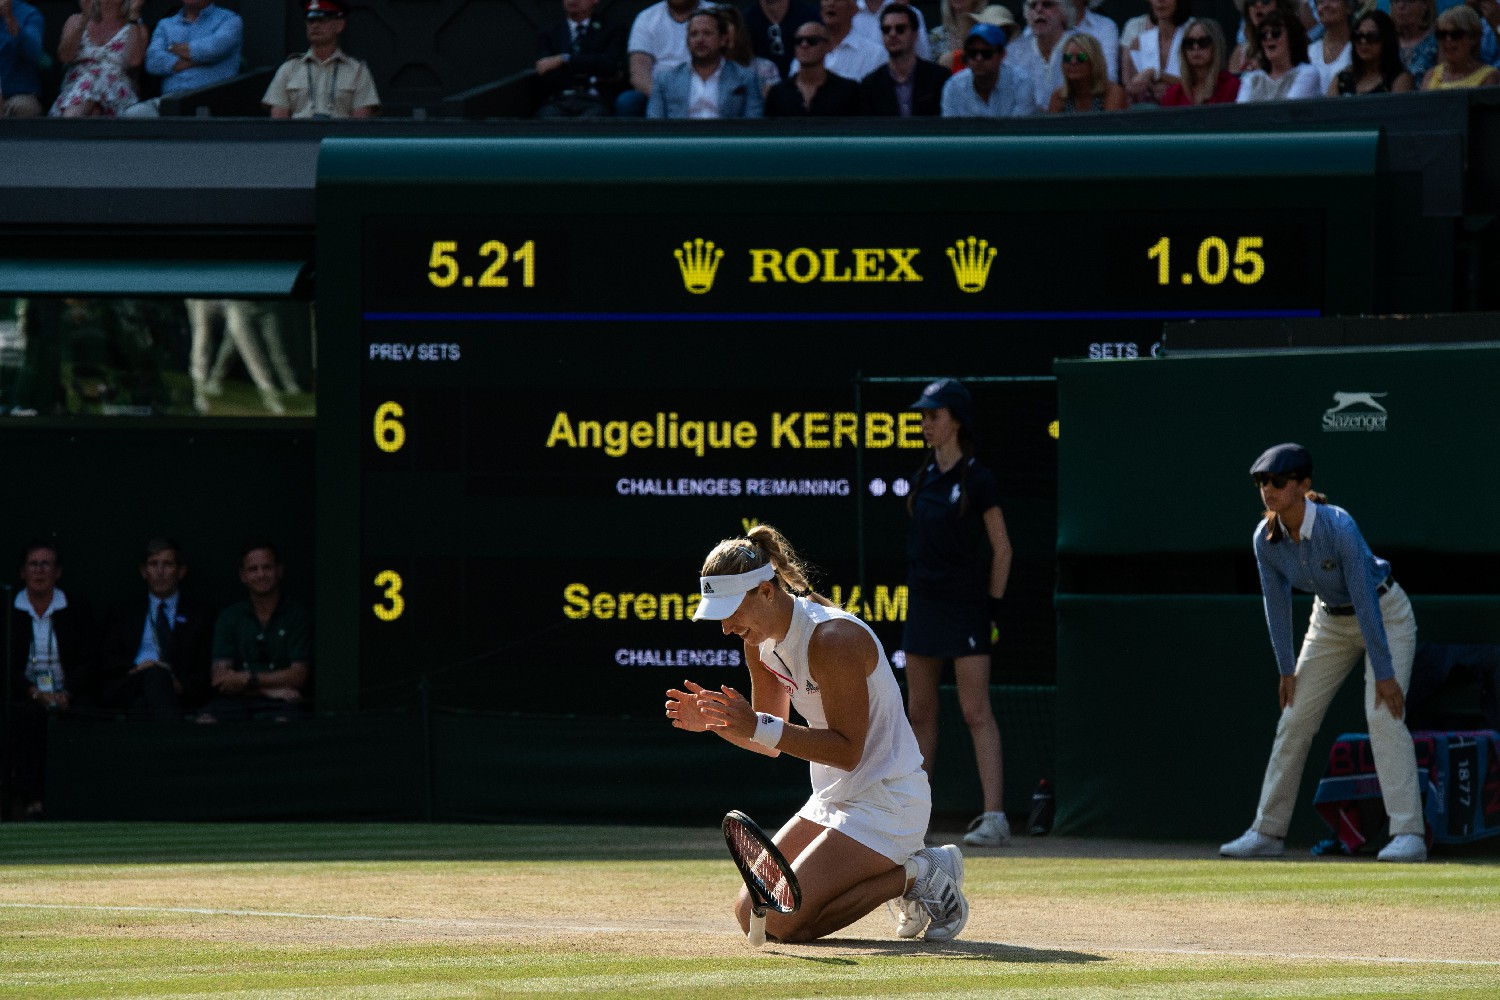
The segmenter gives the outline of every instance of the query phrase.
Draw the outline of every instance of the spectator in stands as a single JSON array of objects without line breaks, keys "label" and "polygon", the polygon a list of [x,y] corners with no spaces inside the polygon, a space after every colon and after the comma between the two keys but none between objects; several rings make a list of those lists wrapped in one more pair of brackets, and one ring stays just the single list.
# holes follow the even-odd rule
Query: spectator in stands
[{"label": "spectator in stands", "polygon": [[915,54],[915,41],[918,24],[913,8],[908,3],[890,3],[880,15],[883,44],[888,56],[887,64],[867,76],[860,83],[861,103],[864,114],[876,116],[937,116],[941,114],[942,87],[951,75],[950,70]]},{"label": "spectator in stands", "polygon": [[[181,11],[160,21],[152,34],[145,58],[146,72],[163,78],[160,91],[165,95],[221,83],[240,72],[243,24],[239,15],[219,7],[210,0],[182,0]],[[124,113],[130,117],[150,117],[159,114],[159,97],[136,104]]]},{"label": "spectator in stands", "polygon": [[[829,31],[830,47],[823,60],[825,69],[829,72],[857,82],[885,63],[884,47],[873,42],[864,34],[853,30],[852,23],[857,9],[855,0],[821,0],[820,15],[822,22]],[[792,72],[796,71],[795,61]]]},{"label": "spectator in stands", "polygon": [[186,711],[202,703],[211,691],[209,686],[213,620],[207,608],[179,589],[188,569],[180,543],[165,537],[149,540],[139,570],[147,592],[116,608],[109,624],[101,660],[98,690],[101,707],[159,721],[181,719]]},{"label": "spectator in stands", "polygon": [[60,549],[52,541],[36,540],[21,550],[20,576],[24,586],[13,603],[8,654],[9,683],[12,688],[12,711],[7,733],[11,773],[5,787],[17,801],[20,818],[42,819],[45,797],[47,713],[68,711],[89,703],[96,659],[92,620],[86,607],[75,597],[70,599],[57,585],[63,573]]},{"label": "spectator in stands", "polygon": [[766,117],[789,117],[822,116],[845,117],[858,115],[861,110],[859,85],[854,81],[829,73],[824,66],[823,59],[830,46],[829,29],[819,22],[812,22],[798,27],[794,40],[798,70],[792,77],[775,85],[767,95]]},{"label": "spectator in stands", "polygon": [[1438,56],[1436,37],[1433,32],[1436,19],[1435,0],[1390,0],[1390,15],[1398,33],[1401,60],[1418,84],[1424,79],[1427,72],[1437,64]]},{"label": "spectator in stands", "polygon": [[1258,32],[1262,61],[1266,68],[1249,70],[1241,78],[1237,103],[1314,98],[1322,95],[1317,70],[1307,60],[1308,43],[1305,30],[1297,17],[1287,18],[1274,9],[1262,21]]},{"label": "spectator in stands", "polygon": [[218,615],[213,632],[211,679],[214,695],[197,718],[202,722],[267,717],[284,720],[301,715],[310,677],[311,647],[311,621],[305,609],[280,591],[284,568],[274,544],[258,540],[242,549],[239,576],[247,591],[247,599],[230,606]]},{"label": "spectator in stands", "polygon": [[1093,36],[1083,33],[1074,33],[1064,42],[1062,57],[1064,84],[1051,95],[1048,109],[1050,113],[1069,113],[1079,111],[1119,110],[1128,107],[1125,89],[1107,78],[1103,51],[1099,42]]},{"label": "spectator in stands", "polygon": [[1354,12],[1352,0],[1317,0],[1317,13],[1324,30],[1322,40],[1310,45],[1309,60],[1319,73],[1320,93],[1328,93],[1336,76],[1349,65],[1352,54],[1351,32]]},{"label": "spectator in stands", "polygon": [[1159,104],[1167,88],[1180,80],[1180,45],[1185,31],[1184,26],[1191,14],[1190,0],[1150,0],[1149,27],[1143,30],[1122,54],[1120,63],[1121,81],[1132,104]]},{"label": "spectator in stands", "polygon": [[[1106,54],[1108,78],[1112,81],[1119,80],[1119,28],[1111,19],[1090,9],[1090,0],[1073,0],[1071,17],[1064,23],[1065,30],[1080,31],[1090,34],[1099,42]],[[1028,34],[1034,29],[1027,27]]]},{"label": "spectator in stands", "polygon": [[772,86],[781,81],[780,72],[775,63],[769,60],[755,55],[742,14],[737,8],[721,4],[718,9],[723,19],[726,29],[724,52],[726,59],[752,71],[760,84],[763,99]]},{"label": "spectator in stands", "polygon": [[795,55],[793,40],[797,29],[803,24],[821,21],[818,6],[804,0],[759,0],[743,9],[743,16],[754,54],[770,60],[777,66],[781,80],[787,78]]},{"label": "spectator in stands", "polygon": [[[1391,575],[1391,564],[1373,554],[1350,514],[1312,489],[1313,461],[1301,445],[1286,442],[1263,451],[1250,470],[1265,511],[1252,536],[1266,619],[1279,677],[1278,698],[1281,710],[1254,820],[1246,833],[1220,847],[1221,855],[1234,858],[1281,857],[1309,748],[1336,692],[1358,663],[1364,676],[1363,703],[1373,757],[1393,840],[1376,857],[1384,862],[1419,862],[1427,859],[1415,753],[1404,718],[1406,690],[1411,680],[1417,633],[1410,599]],[[1313,612],[1299,653],[1295,648],[1292,590],[1314,594]]]},{"label": "spectator in stands", "polygon": [[1353,53],[1350,64],[1336,76],[1328,91],[1330,96],[1407,92],[1415,89],[1415,81],[1401,62],[1397,33],[1391,17],[1378,9],[1360,16],[1353,29]]},{"label": "spectator in stands", "polygon": [[272,118],[305,118],[320,119],[373,117],[378,113],[380,102],[370,69],[366,63],[345,53],[338,44],[345,26],[348,12],[345,0],[305,0],[304,15],[309,48],[307,52],[289,57],[277,70],[262,99]]},{"label": "spectator in stands", "polygon": [[665,70],[658,70],[653,76],[647,114],[649,118],[690,118],[701,119],[760,118],[764,112],[764,101],[759,81],[751,70],[723,58],[726,24],[721,12],[713,7],[693,12],[686,26],[690,61]]},{"label": "spectator in stands", "polygon": [[940,22],[930,30],[928,40],[930,50],[933,54],[930,58],[947,68],[961,65],[963,39],[973,22],[967,15],[976,14],[985,6],[984,0],[940,0]]},{"label": "spectator in stands", "polygon": [[1251,69],[1264,68],[1260,48],[1259,29],[1265,17],[1274,10],[1279,11],[1284,19],[1296,19],[1297,15],[1290,0],[1245,0],[1243,30],[1244,38],[1231,55],[1228,66],[1229,71],[1238,76]]},{"label": "spectator in stands", "polygon": [[1218,22],[1211,18],[1192,18],[1184,27],[1180,59],[1181,79],[1164,93],[1161,102],[1163,107],[1201,104],[1234,103],[1241,82],[1225,68],[1228,55],[1226,39]]},{"label": "spectator in stands", "polygon": [[39,67],[42,58],[44,21],[40,11],[25,0],[0,0],[0,117],[33,117],[41,115]]},{"label": "spectator in stands", "polygon": [[[904,0],[856,0],[856,10],[852,24],[852,30],[865,36],[871,43],[883,47],[880,18],[885,9],[895,2],[904,2]],[[921,58],[932,59],[932,53],[925,18],[919,8],[912,7],[913,12],[918,21],[919,32],[913,42],[916,54]]]},{"label": "spectator in stands", "polygon": [[1051,94],[1063,84],[1061,65],[1062,41],[1068,33],[1067,26],[1074,18],[1074,0],[1026,0],[1024,11],[1028,27],[1015,44],[1007,48],[1009,65],[1025,77],[1031,88],[1031,98],[1035,111],[1045,110],[1050,104]]},{"label": "spectator in stands", "polygon": [[1453,89],[1494,86],[1500,83],[1500,72],[1482,61],[1479,54],[1484,22],[1471,7],[1457,6],[1446,10],[1438,17],[1434,34],[1438,43],[1439,63],[1424,76],[1422,90]]},{"label": "spectator in stands", "polygon": [[539,57],[534,66],[546,95],[537,112],[537,117],[605,117],[611,114],[624,77],[625,35],[620,26],[601,21],[595,16],[599,0],[562,0],[564,17],[539,33],[538,40]]},{"label": "spectator in stands", "polygon": [[84,0],[81,12],[70,16],[63,27],[57,53],[59,61],[70,66],[49,115],[64,117],[116,116],[137,102],[138,94],[134,82],[144,61],[147,36],[143,27],[131,20],[133,6],[130,0]]},{"label": "spectator in stands", "polygon": [[627,66],[630,88],[622,93],[616,103],[617,116],[638,117],[645,114],[655,75],[689,62],[686,24],[695,12],[705,6],[701,0],[659,0],[641,11],[633,21],[627,44]]},{"label": "spectator in stands", "polygon": [[1029,81],[1020,73],[1004,64],[1007,35],[1000,27],[987,24],[976,24],[970,30],[965,42],[964,53],[967,68],[951,77],[944,86],[941,99],[942,117],[1018,117],[1032,114],[1035,110]]}]

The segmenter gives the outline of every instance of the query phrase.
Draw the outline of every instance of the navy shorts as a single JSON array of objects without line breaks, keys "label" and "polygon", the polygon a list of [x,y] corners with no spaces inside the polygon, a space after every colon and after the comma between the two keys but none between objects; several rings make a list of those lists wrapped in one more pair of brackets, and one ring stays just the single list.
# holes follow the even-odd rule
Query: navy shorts
[{"label": "navy shorts", "polygon": [[988,655],[991,648],[991,626],[987,601],[973,603],[909,592],[907,613],[901,647],[906,653],[946,659],[974,655]]}]

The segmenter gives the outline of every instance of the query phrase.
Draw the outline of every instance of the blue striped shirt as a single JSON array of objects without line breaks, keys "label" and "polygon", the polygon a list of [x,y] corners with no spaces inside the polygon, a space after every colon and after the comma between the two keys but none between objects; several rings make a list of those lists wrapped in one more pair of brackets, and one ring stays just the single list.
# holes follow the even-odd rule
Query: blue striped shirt
[{"label": "blue striped shirt", "polygon": [[1290,597],[1293,589],[1313,593],[1327,605],[1353,605],[1376,680],[1394,677],[1390,652],[1376,591],[1390,574],[1390,564],[1372,553],[1349,512],[1330,504],[1321,505],[1307,500],[1298,543],[1294,543],[1283,526],[1283,539],[1272,545],[1266,538],[1266,521],[1257,523],[1253,543],[1258,565],[1268,627],[1280,674],[1290,676],[1296,672]]}]

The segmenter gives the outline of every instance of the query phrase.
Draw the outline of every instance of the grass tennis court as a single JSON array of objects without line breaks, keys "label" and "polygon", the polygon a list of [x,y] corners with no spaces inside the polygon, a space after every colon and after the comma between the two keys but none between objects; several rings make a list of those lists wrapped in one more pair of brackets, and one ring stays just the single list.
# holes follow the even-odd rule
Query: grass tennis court
[{"label": "grass tennis court", "polygon": [[883,909],[825,943],[750,949],[728,913],[739,880],[716,829],[551,826],[38,824],[0,826],[0,998],[267,998],[353,1000],[501,997],[1015,997],[1070,1000],[1102,998],[1500,998],[1500,860],[1493,851],[1423,865],[1387,866],[1364,860],[1219,861],[1209,845],[1168,845],[1021,837],[1012,848],[969,852],[966,888],[973,912],[962,938],[945,946],[896,941]]}]

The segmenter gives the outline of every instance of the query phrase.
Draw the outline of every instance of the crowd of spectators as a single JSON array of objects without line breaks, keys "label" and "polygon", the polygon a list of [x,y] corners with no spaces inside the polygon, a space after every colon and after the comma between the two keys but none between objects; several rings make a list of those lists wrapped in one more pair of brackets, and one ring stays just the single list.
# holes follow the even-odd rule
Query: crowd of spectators
[{"label": "crowd of spectators", "polygon": [[[79,12],[66,18],[55,54],[43,51],[44,18],[27,0],[0,0],[0,105],[5,116],[25,117],[42,115],[42,70],[51,65],[66,67],[57,97],[46,114],[62,117],[153,117],[159,114],[161,97],[224,83],[242,71],[243,23],[241,16],[208,0],[182,0],[181,9],[149,28],[141,14],[145,0],[79,0]],[[369,65],[343,52],[338,43],[349,13],[347,0],[299,0],[298,7],[307,24],[308,50],[286,58],[260,100],[271,118],[325,118],[368,117],[378,112],[380,102]],[[148,79],[161,96],[144,97]]]},{"label": "crowd of spectators", "polygon": [[11,606],[5,662],[8,677],[5,773],[0,775],[9,814],[14,818],[42,818],[45,806],[46,741],[48,717],[55,713],[168,722],[212,723],[263,718],[284,721],[302,716],[308,704],[311,660],[311,618],[303,606],[282,593],[283,565],[275,544],[259,539],[243,547],[237,572],[246,597],[215,613],[182,587],[189,566],[181,545],[168,537],[149,540],[138,570],[143,588],[132,598],[98,615],[82,597],[61,587],[64,566],[60,546],[51,540],[28,542],[20,556],[20,585]]},{"label": "crowd of spectators", "polygon": [[[1237,0],[1243,16],[1237,27],[1193,15],[1192,0],[1147,0],[1148,11],[1119,24],[1095,8],[1099,0],[1020,0],[1018,8],[972,0],[943,0],[931,26],[919,7],[894,0],[755,0],[743,6],[692,0],[657,0],[625,24],[599,17],[599,0],[561,0],[561,16],[539,33],[535,62],[538,117],[631,116],[694,118],[817,116],[903,116],[1002,117],[1139,107],[1265,101],[1500,84],[1500,0]],[[146,89],[168,95],[224,82],[242,71],[242,17],[207,0],[182,0],[181,10],[149,27],[141,17],[144,0],[84,0],[63,25],[55,54],[42,51],[43,17],[28,0],[0,0],[0,105],[7,116],[150,116],[158,113],[160,97],[140,98]],[[349,13],[347,0],[295,0],[307,24],[308,49],[283,62],[260,101],[270,117],[341,118],[374,116],[381,104],[370,68],[338,45]],[[50,64],[62,72],[57,100],[43,107],[41,70]]]}]

